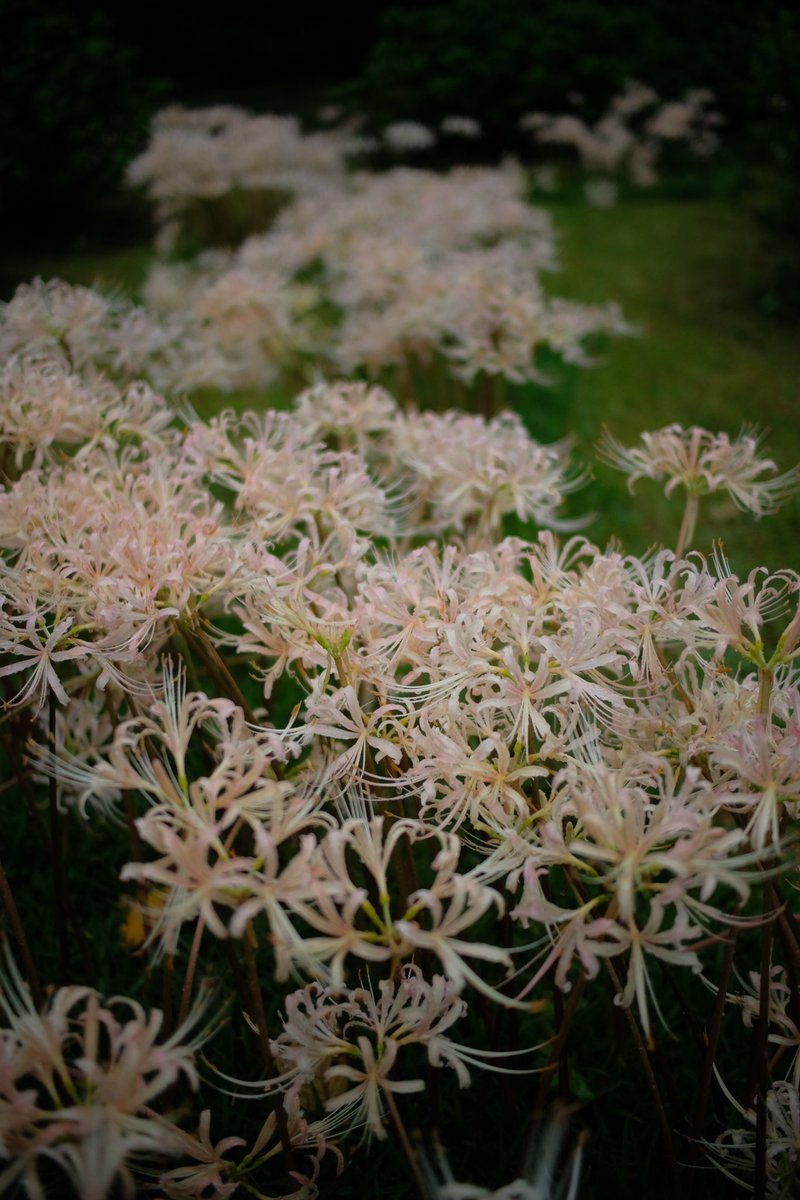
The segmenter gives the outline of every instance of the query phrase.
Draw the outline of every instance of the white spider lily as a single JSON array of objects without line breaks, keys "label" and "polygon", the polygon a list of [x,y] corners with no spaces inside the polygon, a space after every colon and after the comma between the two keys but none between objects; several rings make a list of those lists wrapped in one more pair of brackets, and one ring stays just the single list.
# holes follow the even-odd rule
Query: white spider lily
[{"label": "white spider lily", "polygon": [[53,664],[78,659],[86,659],[88,647],[83,642],[70,644],[69,632],[76,622],[73,616],[55,622],[52,628],[48,630],[44,614],[32,613],[25,618],[10,618],[0,613],[0,651],[16,656],[18,660],[0,667],[0,678],[28,671],[29,677],[12,698],[6,702],[6,707],[23,705],[34,699],[37,711],[42,708],[50,692],[64,705],[68,703],[68,696]]},{"label": "white spider lily", "polygon": [[54,992],[42,1014],[36,1012],[8,951],[0,980],[0,1006],[7,1026],[0,1031],[5,1067],[2,1087],[4,1134],[0,1158],[13,1160],[0,1174],[0,1191],[19,1180],[31,1197],[45,1195],[39,1171],[45,1160],[61,1168],[78,1194],[90,1200],[104,1200],[116,1183],[126,1195],[134,1195],[134,1169],[142,1157],[162,1158],[180,1153],[170,1125],[151,1120],[148,1105],[181,1079],[196,1089],[195,1051],[212,1033],[212,1025],[202,1025],[211,997],[206,989],[181,1027],[161,1042],[162,1014],[155,1009],[148,1014],[135,1001],[120,997],[103,1004],[95,990],[85,987],[63,987]]}]

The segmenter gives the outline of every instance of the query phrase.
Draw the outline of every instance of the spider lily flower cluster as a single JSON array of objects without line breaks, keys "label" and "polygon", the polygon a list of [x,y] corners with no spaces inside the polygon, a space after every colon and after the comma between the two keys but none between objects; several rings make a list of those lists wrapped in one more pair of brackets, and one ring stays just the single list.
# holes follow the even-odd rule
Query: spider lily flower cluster
[{"label": "spider lily flower cluster", "polygon": [[[45,785],[51,807],[50,861],[58,865],[60,818],[113,846],[143,929],[139,949],[170,995],[175,971],[183,974],[179,1019],[65,979],[46,1001],[25,959],[32,994],[10,963],[2,983],[1,1177],[39,1200],[52,1174],[97,1199],[152,1182],[169,1199],[258,1194],[310,1200],[347,1155],[399,1138],[424,1194],[466,1196],[443,1158],[415,1154],[402,1117],[448,1125],[441,1093],[466,1094],[477,1070],[500,1074],[509,1089],[536,1072],[539,1109],[554,1076],[568,1089],[567,1042],[584,1000],[602,1010],[607,985],[657,1093],[647,1047],[667,1035],[665,976],[678,996],[700,977],[753,1036],[760,1091],[720,1078],[735,1128],[711,1138],[701,1103],[691,1141],[736,1181],[767,1177],[778,1196],[796,1166],[798,1061],[797,928],[791,909],[800,808],[800,576],[790,569],[737,576],[719,552],[710,563],[691,549],[698,496],[724,490],[756,517],[773,510],[798,481],[760,456],[758,439],[668,427],[629,451],[607,436],[602,454],[629,474],[685,487],[689,501],[677,545],[640,556],[575,535],[563,503],[586,475],[569,463],[568,445],[540,446],[516,415],[417,410],[372,383],[315,381],[285,412],[223,412],[208,421],[175,409],[169,395],[231,367],[227,381],[262,380],[276,346],[291,344],[313,263],[342,316],[328,361],[370,362],[370,349],[342,350],[378,317],[397,340],[396,361],[443,355],[459,372],[527,379],[534,368],[529,319],[550,321],[548,342],[575,356],[595,318],[540,299],[533,275],[552,260],[550,224],[522,203],[515,169],[338,177],[300,189],[270,233],[233,252],[154,272],[144,308],[55,282],[22,288],[0,314],[0,414],[5,480],[0,496],[0,640],[3,725],[28,790]],[[202,1021],[190,998],[224,958],[234,1053],[210,1039],[202,1081],[195,1062]],[[557,1135],[545,1139],[541,1169],[493,1195],[541,1194],[559,1157]],[[222,109],[194,141],[239,148],[238,116]],[[233,1132],[210,1115],[214,1087],[234,1093],[240,1117]],[[4,901],[22,948],[25,928],[2,875]],[[752,976],[754,926],[770,954]],[[528,526],[527,537],[502,536],[509,513]],[[718,943],[725,943],[730,975],[718,983]],[[562,1194],[575,1195],[577,1166],[564,1175]],[[711,1081],[717,1025],[702,1074]],[[514,346],[500,326],[514,312]]]},{"label": "spider lily flower cluster", "polygon": [[642,446],[624,447],[606,430],[600,448],[605,460],[628,475],[631,491],[639,479],[648,478],[664,482],[667,496],[680,485],[688,492],[700,495],[723,491],[728,493],[740,509],[750,512],[757,517],[776,511],[784,500],[800,487],[798,468],[776,475],[776,463],[760,454],[763,437],[745,428],[734,440],[724,433],[714,434],[697,426],[684,430],[678,425],[671,425],[659,430],[642,434]]},{"label": "spider lily flower cluster", "polygon": [[706,88],[689,89],[680,100],[663,101],[652,87],[630,79],[622,92],[611,98],[606,111],[592,124],[577,113],[555,115],[539,112],[525,114],[520,120],[520,128],[540,144],[571,146],[589,177],[586,186],[586,198],[597,207],[605,207],[616,202],[615,177],[625,177],[634,187],[647,188],[657,184],[659,162],[668,147],[683,144],[693,156],[704,158],[713,155],[719,146],[718,128],[724,122],[721,114],[713,109],[714,94]]},{"label": "spider lily flower cluster", "polygon": [[149,146],[128,166],[128,183],[145,189],[156,206],[156,220],[163,226],[162,242],[175,236],[179,221],[191,204],[200,198],[213,199],[234,191],[268,190],[288,194],[319,189],[337,181],[344,172],[347,156],[358,151],[359,143],[351,131],[304,134],[296,116],[255,115],[233,105],[217,105],[202,109],[188,110],[174,104],[158,113],[153,121]]},{"label": "spider lily flower cluster", "polygon": [[[35,771],[56,781],[63,802],[91,823],[142,803],[134,824],[143,853],[121,872],[160,899],[145,916],[154,959],[174,960],[190,935],[258,949],[285,1007],[281,1033],[266,1035],[273,1074],[234,1085],[252,1104],[279,1105],[266,1151],[223,1160],[206,1135],[183,1134],[186,1153],[230,1183],[277,1161],[281,1144],[299,1147],[307,1192],[321,1151],[355,1133],[381,1141],[402,1097],[423,1092],[422,1066],[448,1068],[465,1087],[474,1068],[520,1073],[543,1065],[543,1032],[512,1062],[450,1035],[475,998],[534,1018],[547,979],[564,992],[613,970],[618,1004],[633,1009],[646,1037],[659,1032],[658,971],[704,972],[708,944],[747,928],[752,889],[785,869],[800,807],[798,575],[757,571],[742,582],[724,564],[662,551],[643,559],[544,529],[532,542],[500,535],[504,512],[558,527],[559,503],[572,484],[560,451],[538,447],[515,418],[405,412],[380,388],[341,382],[302,393],[293,412],[168,421],[156,403],[119,433],[113,421],[81,444],[43,429],[41,445],[27,444],[0,504],[4,546],[2,631],[8,706],[59,708],[54,743],[30,745]],[[245,714],[234,663],[245,661],[262,684],[265,708]],[[294,678],[302,689],[288,725],[270,723],[267,706]],[[170,1195],[189,1195],[204,1171],[177,1167],[169,1174]],[[213,687],[186,682],[200,668]]]},{"label": "spider lily flower cluster", "polygon": [[[493,1060],[519,1057],[516,1052],[483,1051],[456,1043],[446,1031],[466,1012],[466,1002],[458,996],[454,984],[438,974],[428,984],[419,968],[409,964],[394,981],[381,980],[378,996],[366,989],[323,988],[315,983],[287,996],[284,1029],[272,1046],[280,1074],[263,1081],[231,1081],[250,1092],[285,1091],[289,1114],[299,1109],[303,1091],[312,1086],[323,1099],[327,1116],[315,1128],[333,1137],[341,1129],[362,1129],[365,1138],[387,1138],[385,1102],[386,1093],[411,1094],[425,1090],[425,1080],[396,1078],[412,1047],[421,1047],[430,1066],[452,1068],[462,1088],[470,1084],[469,1066],[492,1065]],[[343,1091],[338,1080],[354,1084]],[[416,1055],[417,1071],[423,1061]]]},{"label": "spider lily flower cluster", "polygon": [[630,491],[639,479],[648,478],[665,482],[664,492],[668,496],[679,486],[686,490],[686,508],[678,545],[679,553],[691,543],[698,512],[699,496],[727,492],[738,508],[759,517],[777,511],[783,502],[800,487],[800,467],[778,474],[776,463],[760,454],[763,437],[745,427],[734,440],[724,433],[714,433],[696,426],[684,430],[680,425],[674,424],[653,432],[642,433],[641,446],[624,447],[605,429],[598,451],[606,462],[628,474]]},{"label": "spider lily flower cluster", "polygon": [[41,1174],[49,1164],[58,1164],[80,1196],[90,1200],[103,1200],[116,1185],[125,1196],[134,1196],[133,1162],[178,1157],[182,1152],[180,1132],[168,1118],[156,1114],[151,1106],[169,1089],[183,1082],[195,1090],[198,1084],[194,1053],[211,1032],[205,1017],[210,997],[200,1000],[181,1029],[161,1038],[163,1014],[156,1010],[146,1013],[136,1001],[118,997],[105,1004],[92,988],[76,986],[62,987],[53,994],[43,1012],[36,1011],[6,946],[6,964],[0,979],[0,1005],[5,1023],[0,1035],[3,1064],[0,1106],[3,1115],[0,1148],[0,1190],[4,1193],[19,1183],[30,1198],[46,1196]]},{"label": "spider lily flower cluster", "polygon": [[[340,190],[298,199],[279,216],[270,232],[247,239],[238,250],[205,253],[192,262],[154,265],[145,288],[143,305],[54,281],[22,286],[0,310],[0,347],[8,363],[0,377],[9,439],[23,451],[33,441],[38,418],[61,440],[77,442],[85,430],[99,439],[124,400],[144,411],[152,402],[143,379],[158,393],[181,394],[210,386],[226,391],[263,387],[281,376],[309,378],[322,367],[331,373],[363,368],[374,377],[387,368],[407,375],[414,364],[439,362],[451,377],[471,384],[477,377],[545,381],[538,359],[546,348],[581,366],[592,363],[585,344],[590,335],[634,333],[616,305],[590,306],[545,295],[539,273],[555,265],[554,237],[547,216],[525,205],[521,171],[460,168],[445,177],[401,168],[384,176],[355,176]],[[127,394],[134,380],[139,393]]]},{"label": "spider lily flower cluster", "polygon": [[[539,273],[555,267],[555,238],[547,215],[525,203],[526,177],[514,162],[495,168],[457,167],[445,175],[400,166],[381,175],[344,169],[348,151],[358,144],[349,135],[324,133],[302,137],[290,118],[258,118],[216,109],[181,112],[171,109],[156,120],[150,147],[131,167],[131,180],[148,183],[169,229],[192,196],[218,195],[256,184],[283,188],[287,201],[266,233],[251,236],[235,251],[204,252],[193,261],[155,266],[145,289],[146,309],[171,325],[183,321],[188,338],[206,343],[192,370],[222,388],[263,386],[283,370],[296,377],[322,361],[335,371],[410,372],[415,365],[439,361],[451,377],[469,384],[478,376],[519,381],[544,379],[538,360],[547,347],[571,362],[590,363],[585,341],[592,333],[632,333],[616,305],[588,306],[546,296]],[[415,123],[400,123],[385,130],[385,144],[395,150],[429,144],[433,134]],[[339,156],[339,170],[298,169],[298,162],[316,163],[322,146]],[[475,135],[468,119],[453,117],[446,129]],[[247,147],[245,174],[236,167],[236,148]]]}]

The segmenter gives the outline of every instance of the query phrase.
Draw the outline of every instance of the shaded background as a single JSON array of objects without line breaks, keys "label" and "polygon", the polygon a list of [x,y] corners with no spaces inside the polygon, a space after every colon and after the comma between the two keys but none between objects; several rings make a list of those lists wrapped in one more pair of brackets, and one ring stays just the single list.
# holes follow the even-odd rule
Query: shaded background
[{"label": "shaded background", "polygon": [[194,105],[216,102],[236,103],[266,111],[308,111],[324,101],[331,86],[360,73],[376,34],[382,6],[362,0],[343,0],[312,19],[302,5],[266,3],[257,24],[242,5],[229,4],[213,15],[183,4],[170,5],[152,0],[106,5],[84,0],[0,0],[0,96],[0,179],[0,245],[11,247],[34,243],[52,248],[128,240],[149,225],[147,210],[116,194],[126,162],[144,147],[151,114],[170,101]]},{"label": "shaded background", "polygon": [[141,234],[148,222],[146,208],[118,190],[125,163],[143,146],[151,113],[166,103],[234,102],[263,111],[295,111],[307,118],[330,98],[367,113],[375,124],[404,117],[433,122],[452,112],[478,117],[487,132],[480,151],[487,159],[520,147],[514,125],[521,112],[541,108],[563,112],[568,94],[581,93],[580,112],[593,117],[628,76],[643,79],[667,98],[676,98],[689,86],[713,87],[727,120],[724,139],[750,176],[768,168],[771,218],[794,231],[800,169],[800,16],[794,0],[697,0],[677,4],[672,0],[523,0],[387,3],[345,0],[312,13],[298,5],[267,3],[256,22],[241,5],[229,4],[215,14],[153,0],[105,5],[85,0],[0,0],[0,33],[4,50],[0,64],[0,177],[0,241],[5,246],[112,244]]}]

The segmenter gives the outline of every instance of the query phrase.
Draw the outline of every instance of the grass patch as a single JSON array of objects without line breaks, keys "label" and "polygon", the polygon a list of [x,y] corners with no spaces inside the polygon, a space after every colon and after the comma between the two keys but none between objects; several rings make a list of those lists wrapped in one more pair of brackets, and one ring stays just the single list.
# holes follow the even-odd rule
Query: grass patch
[{"label": "grass patch", "polygon": [[[783,471],[800,460],[800,424],[797,419],[800,345],[794,331],[764,316],[755,302],[770,265],[761,230],[743,208],[732,201],[684,202],[631,202],[609,210],[596,210],[582,204],[549,204],[560,239],[561,272],[545,279],[551,293],[586,302],[619,301],[627,318],[639,328],[640,336],[606,341],[592,370],[559,367],[553,389],[526,389],[522,408],[532,432],[544,437],[576,436],[578,451],[586,457],[605,423],[620,440],[634,442],[641,431],[677,422],[737,433],[743,423],[753,423],[768,432],[766,451]],[[777,516],[757,523],[710,497],[702,509],[696,545],[707,551],[714,537],[722,538],[733,564],[741,569],[762,562],[773,568],[797,564],[800,506],[796,499]],[[620,488],[618,474],[597,463],[590,501],[599,514],[589,533],[602,541],[615,532],[632,551],[641,551],[664,531],[663,517],[677,528],[681,516],[679,499],[668,515],[656,484],[640,483],[633,498]]]},{"label": "grass patch", "polygon": [[40,256],[29,252],[17,255],[6,255],[0,266],[0,299],[10,299],[19,283],[29,282],[39,275],[42,279],[60,278],[74,285],[95,286],[104,292],[121,290],[135,296],[142,286],[153,258],[151,243],[137,243],[129,246],[103,251],[82,252],[77,250],[64,254],[46,253]]}]

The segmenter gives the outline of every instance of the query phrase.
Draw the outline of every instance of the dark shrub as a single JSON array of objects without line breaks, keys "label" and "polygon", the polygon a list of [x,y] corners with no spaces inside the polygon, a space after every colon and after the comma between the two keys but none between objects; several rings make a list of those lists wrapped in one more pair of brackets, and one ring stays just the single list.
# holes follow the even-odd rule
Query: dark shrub
[{"label": "dark shrub", "polygon": [[4,241],[14,244],[34,238],[40,242],[68,242],[77,231],[89,230],[100,237],[125,232],[138,212],[116,197],[124,165],[144,140],[150,115],[161,99],[161,88],[139,77],[133,50],[116,38],[105,14],[56,5],[39,6],[24,0],[5,0],[2,6],[3,53],[0,57],[0,172],[3,182],[0,204]]}]

